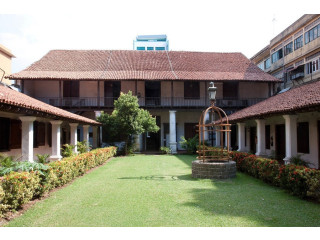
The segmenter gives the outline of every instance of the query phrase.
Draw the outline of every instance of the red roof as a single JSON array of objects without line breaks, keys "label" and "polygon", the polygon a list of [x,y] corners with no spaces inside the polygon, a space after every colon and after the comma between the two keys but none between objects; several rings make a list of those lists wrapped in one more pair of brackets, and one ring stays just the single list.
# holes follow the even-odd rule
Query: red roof
[{"label": "red roof", "polygon": [[255,65],[241,53],[224,53],[202,52],[164,51],[145,51],[123,50],[52,50],[41,59],[22,71],[9,76],[10,79],[60,79],[77,80],[81,79],[88,80],[124,80],[128,79],[151,80],[203,80],[214,81],[237,80],[267,82],[276,82],[280,80],[264,72]]},{"label": "red roof", "polygon": [[261,118],[273,115],[288,114],[301,111],[311,111],[315,109],[320,107],[320,81],[316,81],[318,82],[311,83],[295,88],[283,93],[276,95],[256,104],[241,110],[235,113],[228,116],[229,122],[237,122],[248,119]]},{"label": "red roof", "polygon": [[[61,118],[85,124],[96,125],[101,125],[98,122],[85,117],[80,116],[69,112],[52,106],[35,99],[24,94],[11,89],[0,84],[0,103],[7,104],[11,106],[19,107],[30,110],[34,110],[56,116],[59,120]],[[0,107],[0,111],[2,111],[1,109]]]}]

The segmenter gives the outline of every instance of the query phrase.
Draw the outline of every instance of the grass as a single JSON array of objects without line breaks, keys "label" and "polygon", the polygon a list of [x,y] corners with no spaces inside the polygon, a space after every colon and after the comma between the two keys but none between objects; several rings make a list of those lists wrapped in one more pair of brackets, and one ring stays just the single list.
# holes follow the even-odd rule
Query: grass
[{"label": "grass", "polygon": [[195,160],[195,156],[178,155],[174,156],[160,155],[138,155],[134,156],[114,158],[112,161],[75,181],[70,185],[54,193],[48,198],[36,204],[21,216],[13,220],[6,225],[12,227],[24,226],[37,227],[44,226],[48,227],[87,226],[119,226],[123,227],[152,226],[215,226],[219,227],[232,226],[260,227],[267,226],[320,226],[320,205],[297,198],[288,194],[283,190],[268,185],[256,179],[241,173],[237,173],[237,178],[223,181],[199,180],[191,178],[191,162]]}]

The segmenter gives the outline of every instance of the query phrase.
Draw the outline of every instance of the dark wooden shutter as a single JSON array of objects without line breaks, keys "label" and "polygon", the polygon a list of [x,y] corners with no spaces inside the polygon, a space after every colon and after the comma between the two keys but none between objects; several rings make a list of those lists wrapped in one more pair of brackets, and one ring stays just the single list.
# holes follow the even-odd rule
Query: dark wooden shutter
[{"label": "dark wooden shutter", "polygon": [[297,151],[300,153],[309,153],[309,123],[307,122],[300,122],[302,123],[298,123],[297,130]]},{"label": "dark wooden shutter", "polygon": [[20,149],[21,147],[22,129],[22,124],[20,120],[14,120],[12,119],[10,123],[10,149]]},{"label": "dark wooden shutter", "polygon": [[44,146],[45,144],[45,123],[41,122],[38,122],[37,137],[37,146]]},{"label": "dark wooden shutter", "polygon": [[48,123],[47,128],[47,139],[49,147],[53,146],[52,145],[52,124],[50,123]]},{"label": "dark wooden shutter", "polygon": [[270,125],[266,125],[265,128],[265,145],[266,149],[270,149]]}]

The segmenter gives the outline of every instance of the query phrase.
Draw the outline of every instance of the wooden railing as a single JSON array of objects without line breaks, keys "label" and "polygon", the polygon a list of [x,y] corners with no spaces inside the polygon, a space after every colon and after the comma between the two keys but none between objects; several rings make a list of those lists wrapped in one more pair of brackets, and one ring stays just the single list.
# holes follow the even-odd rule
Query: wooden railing
[{"label": "wooden railing", "polygon": [[[209,99],[203,98],[195,98],[173,97],[163,97],[153,98],[139,97],[139,106],[147,108],[168,108],[172,107],[185,108],[199,108],[208,107],[210,103]],[[90,97],[68,98],[55,98],[51,97],[49,98],[37,98],[37,99],[46,103],[57,107],[66,108],[114,108],[114,101],[116,98],[109,97],[105,98]],[[222,108],[242,108],[250,106],[259,102],[266,99],[264,98],[249,98],[247,99],[217,99],[215,105]]]}]

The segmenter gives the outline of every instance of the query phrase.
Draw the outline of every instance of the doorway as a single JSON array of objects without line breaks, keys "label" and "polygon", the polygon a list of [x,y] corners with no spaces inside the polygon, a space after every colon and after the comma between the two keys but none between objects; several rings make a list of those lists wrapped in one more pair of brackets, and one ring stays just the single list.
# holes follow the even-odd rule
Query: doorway
[{"label": "doorway", "polygon": [[285,138],[285,125],[283,124],[279,125],[276,125],[276,134],[275,132],[276,137],[275,141],[276,153],[276,159],[281,163],[283,163],[283,158],[284,160],[286,152],[285,154],[286,149],[285,144],[286,139]]},{"label": "doorway", "polygon": [[114,100],[118,99],[119,95],[120,97],[121,86],[121,82],[119,81],[105,81],[104,84],[104,105],[107,107],[113,107],[114,105]]},{"label": "doorway", "polygon": [[145,95],[146,97],[145,102],[146,106],[159,106],[161,103],[161,85],[160,81],[146,81],[145,84]]},{"label": "doorway", "polygon": [[251,151],[254,155],[256,152],[256,145],[257,135],[256,131],[257,133],[256,127],[250,127],[250,153]]},{"label": "doorway", "polygon": [[[159,132],[154,133],[148,132],[144,135],[146,135],[146,151],[159,151],[160,147],[161,137],[161,130],[157,131]],[[161,121],[160,116],[155,116],[156,118],[156,123],[159,128],[160,126]]]}]

